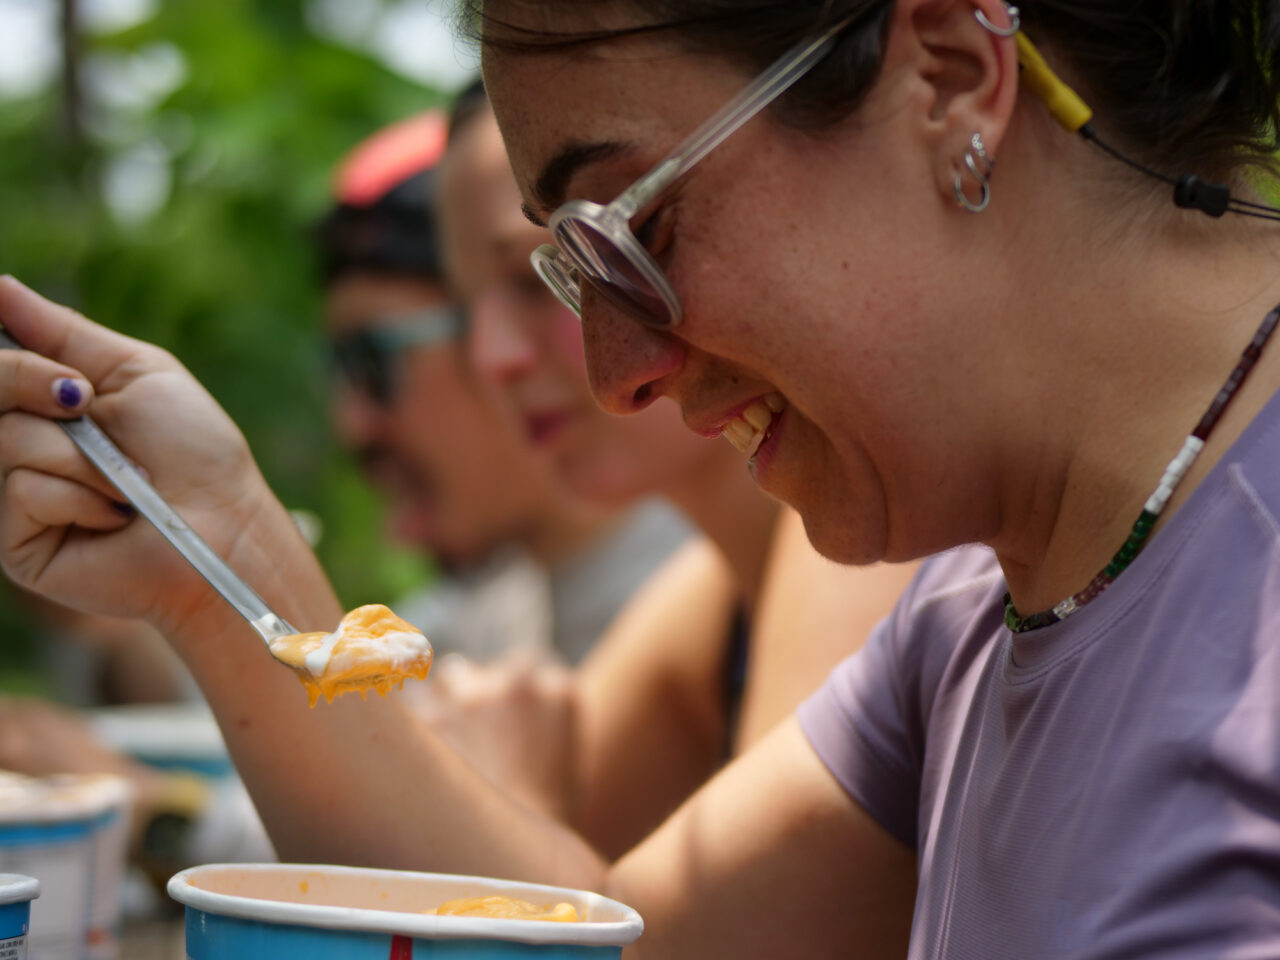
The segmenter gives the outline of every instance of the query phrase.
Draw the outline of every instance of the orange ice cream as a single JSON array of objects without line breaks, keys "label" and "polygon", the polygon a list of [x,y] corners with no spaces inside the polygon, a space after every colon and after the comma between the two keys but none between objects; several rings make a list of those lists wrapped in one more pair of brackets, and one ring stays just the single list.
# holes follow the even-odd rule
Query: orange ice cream
[{"label": "orange ice cream", "polygon": [[321,695],[329,702],[346,692],[357,691],[364,697],[371,688],[383,696],[391,687],[399,688],[407,678],[421,679],[427,676],[433,660],[432,648],[424,635],[385,606],[376,604],[358,607],[346,615],[335,632],[328,634],[322,632],[297,634],[273,640],[270,645],[272,655],[294,668],[307,691],[313,708]]},{"label": "orange ice cream", "polygon": [[578,922],[579,918],[576,910],[571,904],[564,902],[553,905],[536,905],[526,901],[499,895],[456,899],[447,902],[428,912],[439,915],[558,922]]}]

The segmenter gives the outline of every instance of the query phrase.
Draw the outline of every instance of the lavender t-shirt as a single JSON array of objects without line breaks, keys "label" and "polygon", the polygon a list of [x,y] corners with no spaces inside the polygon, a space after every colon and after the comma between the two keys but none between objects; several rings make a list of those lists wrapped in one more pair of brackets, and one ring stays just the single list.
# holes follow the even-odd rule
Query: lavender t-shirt
[{"label": "lavender t-shirt", "polygon": [[1175,516],[1109,590],[1065,622],[1014,637],[1002,624],[1003,577],[989,550],[961,548],[930,560],[862,652],[846,661],[799,711],[803,729],[828,768],[860,805],[917,854],[920,878],[909,958],[1038,960],[1124,958],[1278,958],[1280,949],[1280,394],[1273,399]]}]

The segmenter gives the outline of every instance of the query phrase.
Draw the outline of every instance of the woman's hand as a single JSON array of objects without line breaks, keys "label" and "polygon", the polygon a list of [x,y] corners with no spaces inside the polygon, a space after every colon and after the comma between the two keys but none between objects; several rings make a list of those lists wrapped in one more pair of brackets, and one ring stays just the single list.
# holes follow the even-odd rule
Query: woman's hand
[{"label": "woman's hand", "polygon": [[256,514],[275,503],[254,464],[242,435],[212,398],[171,355],[154,346],[117,334],[42,298],[10,277],[0,278],[0,323],[27,351],[0,350],[0,566],[15,583],[65,605],[85,611],[144,618],[163,626],[185,616],[211,596],[210,590],[148,523],[135,519],[118,494],[51,419],[90,414],[123,451],[147,472],[160,493],[225,557],[233,552]]},{"label": "woman's hand", "polygon": [[567,822],[571,815],[574,701],[573,674],[567,667],[547,661],[535,651],[515,650],[493,664],[478,665],[454,653],[441,658],[428,681],[406,691],[419,717],[477,771],[530,809]]}]

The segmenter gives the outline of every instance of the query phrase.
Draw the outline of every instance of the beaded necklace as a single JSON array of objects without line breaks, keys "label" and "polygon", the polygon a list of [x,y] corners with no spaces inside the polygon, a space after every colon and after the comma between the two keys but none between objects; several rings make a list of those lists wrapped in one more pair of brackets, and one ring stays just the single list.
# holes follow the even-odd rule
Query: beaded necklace
[{"label": "beaded necklace", "polygon": [[1147,501],[1128,538],[1112,559],[1084,589],[1047,610],[1024,617],[1019,615],[1008,592],[1004,597],[1006,626],[1014,633],[1021,633],[1059,622],[1094,600],[1129,566],[1144,546],[1147,538],[1173,493],[1199,455],[1220,418],[1252,370],[1280,320],[1280,306],[1276,306],[1265,318],[1230,375],[1193,432],[1187,438],[1178,454],[1167,467],[1155,491]]}]

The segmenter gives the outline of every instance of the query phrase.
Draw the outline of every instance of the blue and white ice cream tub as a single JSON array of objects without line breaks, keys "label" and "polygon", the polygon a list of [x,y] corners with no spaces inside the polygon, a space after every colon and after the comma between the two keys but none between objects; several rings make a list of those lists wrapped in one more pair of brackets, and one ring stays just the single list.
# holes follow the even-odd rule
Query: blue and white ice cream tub
[{"label": "blue and white ice cream tub", "polygon": [[0,960],[26,960],[31,901],[39,896],[40,889],[38,880],[28,876],[13,874],[0,874]]},{"label": "blue and white ice cream tub", "polygon": [[[311,960],[601,960],[614,960],[643,933],[643,921],[635,909],[592,892],[484,878],[332,866],[281,864],[221,864],[194,867],[172,877],[167,892],[186,907],[186,951],[190,960],[279,960],[301,956]],[[427,912],[452,899],[501,895],[540,905],[567,902],[575,907],[581,922],[556,922],[433,915]]]},{"label": "blue and white ice cream tub", "polygon": [[[104,775],[71,775],[34,778],[0,772],[0,872],[32,876],[40,882],[41,896],[31,907],[29,946],[32,960],[115,960],[118,956],[118,930],[121,915],[120,890],[124,873],[132,790],[127,779]],[[1,949],[0,960],[10,960]]]}]

